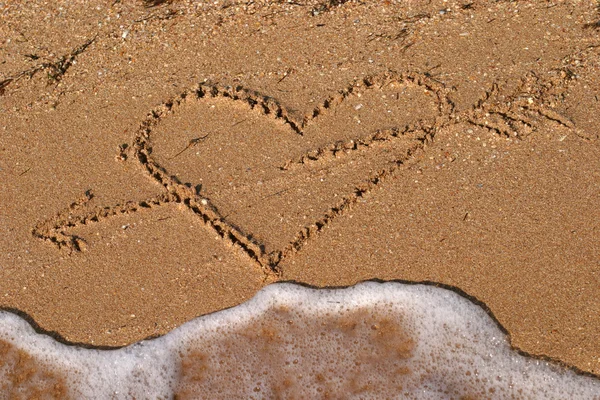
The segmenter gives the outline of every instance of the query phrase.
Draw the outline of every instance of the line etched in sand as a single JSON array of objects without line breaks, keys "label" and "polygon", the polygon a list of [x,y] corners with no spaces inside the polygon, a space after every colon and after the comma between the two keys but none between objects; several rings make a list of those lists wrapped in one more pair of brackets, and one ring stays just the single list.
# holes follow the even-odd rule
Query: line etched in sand
[{"label": "line etched in sand", "polygon": [[[34,236],[51,242],[58,247],[73,251],[82,251],[85,240],[66,232],[71,228],[99,221],[116,215],[132,213],[140,209],[156,207],[168,203],[177,203],[186,207],[202,219],[208,228],[259,266],[268,278],[280,275],[279,264],[303,248],[307,242],[316,236],[335,219],[343,215],[364,196],[399,171],[407,161],[426,148],[427,144],[433,141],[438,130],[462,120],[475,125],[483,126],[499,134],[521,138],[534,131],[540,119],[552,121],[570,129],[575,128],[573,123],[558,113],[526,96],[501,97],[497,85],[470,110],[457,114],[450,96],[452,91],[425,73],[413,72],[399,73],[388,72],[363,78],[351,83],[348,87],[327,98],[306,115],[290,109],[275,99],[244,87],[204,83],[162,104],[150,112],[140,126],[131,145],[122,145],[118,156],[120,160],[135,159],[148,176],[164,188],[165,194],[139,202],[131,202],[103,207],[89,207],[93,196],[90,192],[55,216],[36,225],[32,230]],[[438,113],[427,120],[422,120],[402,126],[386,127],[365,132],[362,136],[336,141],[311,149],[279,166],[279,169],[293,173],[301,171],[313,163],[331,163],[342,157],[349,157],[367,151],[370,157],[378,157],[373,149],[390,146],[401,140],[408,141],[407,147],[383,168],[371,173],[351,190],[338,197],[321,216],[301,228],[288,243],[278,249],[267,251],[265,244],[247,229],[234,223],[223,214],[209,197],[200,192],[202,187],[182,182],[181,178],[168,172],[165,166],[154,157],[151,139],[163,120],[177,113],[184,102],[211,99],[218,99],[245,105],[262,117],[266,117],[280,122],[299,138],[304,137],[307,129],[319,125],[319,120],[349,100],[358,98],[364,93],[385,88],[395,84],[420,90],[431,95]],[[190,140],[190,144],[177,155],[196,143]]]},{"label": "line etched in sand", "polygon": [[47,76],[49,83],[59,82],[68,70],[74,63],[77,57],[85,51],[97,39],[97,35],[75,48],[68,54],[62,56],[54,61],[46,61],[26,70],[7,77],[0,81],[0,95],[3,95],[6,87],[12,83],[16,82],[25,77],[31,78],[40,71],[48,71]]},{"label": "line etched in sand", "polygon": [[521,139],[538,130],[541,121],[545,119],[556,123],[560,126],[570,130],[581,139],[588,141],[593,140],[593,136],[577,127],[573,121],[552,108],[552,104],[564,102],[565,92],[570,84],[569,74],[573,73],[567,68],[560,68],[552,71],[549,78],[542,79],[536,73],[532,72],[523,77],[514,92],[508,95],[502,94],[499,86],[496,82],[465,116],[467,121],[474,125],[486,128],[500,135],[507,137],[516,137]]}]

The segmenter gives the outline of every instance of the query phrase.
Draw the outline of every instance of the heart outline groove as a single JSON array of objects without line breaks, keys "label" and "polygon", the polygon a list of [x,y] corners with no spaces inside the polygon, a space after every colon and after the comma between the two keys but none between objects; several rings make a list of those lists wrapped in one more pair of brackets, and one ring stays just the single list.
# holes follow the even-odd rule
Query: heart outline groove
[{"label": "heart outline groove", "polygon": [[[197,215],[221,238],[238,249],[260,267],[267,277],[278,277],[281,272],[278,266],[281,262],[302,249],[309,239],[317,235],[333,220],[342,215],[362,197],[395,173],[407,161],[433,141],[437,131],[449,125],[464,121],[472,125],[484,127],[497,134],[508,136],[507,130],[488,123],[485,119],[498,110],[497,91],[496,85],[470,110],[455,115],[455,106],[448,94],[452,91],[426,73],[414,72],[398,73],[390,71],[357,79],[344,89],[327,98],[306,115],[301,115],[286,107],[274,98],[246,88],[240,85],[232,86],[205,82],[163,103],[149,112],[137,130],[131,145],[122,145],[118,155],[119,160],[136,159],[147,176],[164,187],[165,193],[145,200],[89,209],[88,205],[94,196],[90,190],[58,214],[37,224],[32,229],[33,236],[51,242],[60,249],[66,249],[70,252],[83,250],[85,239],[65,232],[70,228],[101,221],[112,216],[127,214],[143,209],[171,203],[182,204]],[[393,82],[422,87],[426,92],[433,93],[438,112],[430,125],[421,120],[407,126],[375,130],[365,137],[352,139],[345,142],[336,141],[309,151],[295,159],[291,159],[279,168],[286,170],[319,160],[335,159],[382,142],[390,142],[400,138],[410,137],[414,143],[403,157],[396,158],[390,166],[369,176],[364,184],[356,186],[353,192],[343,196],[342,200],[329,208],[321,218],[303,227],[284,248],[267,252],[263,243],[226,219],[212,202],[189,184],[182,183],[177,176],[171,174],[152,157],[151,137],[154,129],[181,104],[188,99],[222,98],[246,104],[264,116],[282,121],[296,134],[303,136],[304,129],[360,91],[380,89]],[[549,108],[524,103],[526,113],[547,119],[569,128],[573,128],[573,123]],[[536,122],[525,114],[516,112],[497,114],[508,126],[516,121],[527,126],[530,131]],[[511,103],[520,106],[522,102],[516,102]]]}]

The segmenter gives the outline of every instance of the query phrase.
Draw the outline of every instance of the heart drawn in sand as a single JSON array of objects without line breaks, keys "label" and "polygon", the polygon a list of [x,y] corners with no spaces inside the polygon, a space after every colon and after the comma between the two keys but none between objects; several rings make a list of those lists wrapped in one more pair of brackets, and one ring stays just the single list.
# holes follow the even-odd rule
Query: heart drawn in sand
[{"label": "heart drawn in sand", "polygon": [[336,218],[344,215],[385,179],[395,173],[443,127],[462,121],[506,137],[523,138],[549,122],[553,131],[564,129],[579,134],[575,124],[534,96],[547,84],[542,80],[532,82],[527,76],[514,93],[500,93],[497,83],[471,108],[457,114],[444,85],[426,74],[413,72],[401,73],[388,72],[357,80],[317,105],[307,114],[295,111],[273,98],[243,87],[204,83],[162,104],[150,112],[140,126],[131,145],[122,145],[119,159],[137,161],[144,172],[165,190],[159,196],[143,201],[90,208],[88,204],[92,196],[90,192],[53,217],[37,224],[31,231],[34,236],[71,251],[80,251],[85,242],[82,238],[67,233],[69,229],[108,218],[170,203],[176,203],[198,215],[207,227],[261,267],[267,275],[278,274],[281,261],[292,256]]},{"label": "heart drawn in sand", "polygon": [[160,184],[166,191],[159,196],[142,202],[130,202],[109,207],[100,207],[74,215],[92,195],[88,194],[69,208],[69,218],[59,217],[37,227],[37,236],[73,250],[81,249],[82,239],[65,233],[67,228],[167,203],[179,203],[190,209],[223,239],[239,249],[268,273],[277,273],[279,263],[299,250],[335,218],[343,215],[368,192],[397,170],[434,135],[436,130],[450,122],[453,109],[446,88],[423,73],[387,73],[359,79],[322,102],[305,115],[289,108],[273,98],[242,87],[203,83],[152,110],[141,124],[131,145],[122,147],[120,158],[137,161],[148,176]]}]

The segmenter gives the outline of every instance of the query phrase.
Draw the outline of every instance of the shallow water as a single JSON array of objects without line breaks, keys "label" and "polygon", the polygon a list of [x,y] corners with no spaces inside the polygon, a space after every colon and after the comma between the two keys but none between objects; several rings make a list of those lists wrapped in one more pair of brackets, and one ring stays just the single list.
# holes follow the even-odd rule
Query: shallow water
[{"label": "shallow water", "polygon": [[95,398],[140,399],[171,398],[401,398],[428,399],[455,398],[600,399],[600,380],[545,361],[523,356],[511,349],[506,336],[490,316],[480,307],[450,290],[431,286],[368,282],[344,289],[311,289],[291,284],[273,284],[260,291],[253,299],[237,307],[194,319],[161,338],[142,342],[117,350],[90,350],[62,344],[45,335],[36,333],[28,323],[11,313],[0,313],[0,383],[3,393],[0,398]]}]

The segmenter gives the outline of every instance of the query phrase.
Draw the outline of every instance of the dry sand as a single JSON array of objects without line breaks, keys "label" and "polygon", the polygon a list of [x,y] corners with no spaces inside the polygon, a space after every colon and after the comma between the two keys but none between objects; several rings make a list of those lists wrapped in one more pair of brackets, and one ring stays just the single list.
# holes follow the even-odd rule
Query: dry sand
[{"label": "dry sand", "polygon": [[426,281],[455,286],[484,303],[510,334],[513,345],[528,353],[551,357],[591,373],[600,374],[600,118],[600,16],[595,2],[421,1],[358,2],[338,0],[264,3],[260,1],[160,2],[116,1],[0,3],[0,306],[27,316],[41,329],[67,342],[98,346],[120,346],[165,333],[196,316],[240,304],[267,283],[284,279],[319,286],[349,285],[367,279]]}]

